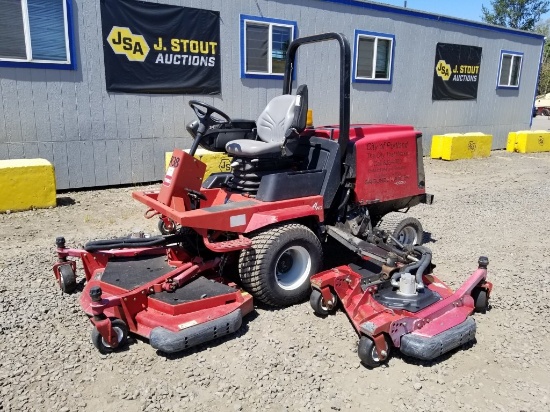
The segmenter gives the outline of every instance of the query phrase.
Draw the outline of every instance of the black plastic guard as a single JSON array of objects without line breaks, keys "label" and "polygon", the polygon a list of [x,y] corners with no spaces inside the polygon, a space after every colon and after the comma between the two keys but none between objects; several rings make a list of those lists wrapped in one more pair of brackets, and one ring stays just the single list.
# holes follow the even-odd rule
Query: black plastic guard
[{"label": "black plastic guard", "polygon": [[432,360],[455,348],[474,340],[476,331],[476,325],[475,321],[472,317],[468,317],[465,321],[457,325],[450,329],[432,337],[424,337],[413,333],[404,335],[401,339],[400,351],[405,355],[427,361]]},{"label": "black plastic guard", "polygon": [[166,353],[172,353],[182,351],[205,342],[228,335],[235,332],[241,327],[242,321],[242,314],[240,309],[237,309],[226,315],[214,320],[186,328],[178,332],[173,332],[162,327],[157,327],[152,330],[150,336],[150,343],[152,347]]}]

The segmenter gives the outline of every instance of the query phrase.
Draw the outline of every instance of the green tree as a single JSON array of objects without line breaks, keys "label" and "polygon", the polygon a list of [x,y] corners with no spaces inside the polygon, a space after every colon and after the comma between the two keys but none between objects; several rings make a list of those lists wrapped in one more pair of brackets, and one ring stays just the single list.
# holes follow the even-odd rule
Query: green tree
[{"label": "green tree", "polygon": [[[541,71],[540,71],[537,95],[541,95],[546,94],[550,92],[550,43],[547,41],[544,46],[541,64]],[[550,38],[550,18],[544,21],[537,24],[534,31],[545,36],[545,37]]]},{"label": "green tree", "polygon": [[492,24],[504,26],[517,29],[530,31],[534,30],[536,25],[540,19],[542,15],[550,10],[550,0],[491,0],[491,10],[482,5],[482,16],[483,21]]}]

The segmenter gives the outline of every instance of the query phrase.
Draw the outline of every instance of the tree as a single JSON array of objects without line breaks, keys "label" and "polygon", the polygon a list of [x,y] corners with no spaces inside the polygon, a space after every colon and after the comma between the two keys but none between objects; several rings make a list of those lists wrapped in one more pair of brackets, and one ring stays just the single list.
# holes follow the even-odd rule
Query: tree
[{"label": "tree", "polygon": [[[550,43],[545,41],[542,58],[541,65],[541,70],[539,76],[539,81],[537,91],[537,95],[541,95],[546,94],[550,92]],[[535,28],[535,32],[543,35],[548,38],[550,38],[550,18],[544,21],[537,24]]]},{"label": "tree", "polygon": [[487,23],[504,26],[517,29],[530,31],[534,30],[537,23],[543,14],[547,13],[550,9],[550,0],[491,0],[492,11],[488,8],[482,5],[482,20]]}]

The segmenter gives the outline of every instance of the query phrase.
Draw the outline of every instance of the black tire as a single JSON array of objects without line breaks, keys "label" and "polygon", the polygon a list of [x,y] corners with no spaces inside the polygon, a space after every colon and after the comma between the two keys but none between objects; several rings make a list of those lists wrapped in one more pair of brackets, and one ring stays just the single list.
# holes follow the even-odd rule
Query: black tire
[{"label": "black tire", "polygon": [[176,232],[177,228],[176,223],[171,220],[170,219],[170,224],[168,225],[161,219],[159,219],[158,226],[158,230],[159,230],[161,234],[166,235],[172,234]]},{"label": "black tire", "polygon": [[541,113],[544,116],[550,116],[550,109],[548,109],[546,108],[542,110]]},{"label": "black tire", "polygon": [[378,354],[375,347],[374,341],[370,338],[366,336],[361,336],[358,345],[358,355],[362,363],[367,366],[371,368],[375,368],[388,361],[391,353],[391,348],[386,338],[386,350],[387,354],[384,360],[379,359]]},{"label": "black tire", "polygon": [[113,329],[117,335],[118,339],[118,344],[116,347],[112,347],[107,344],[95,326],[93,329],[92,332],[92,342],[101,354],[108,354],[118,350],[126,345],[128,340],[128,334],[129,330],[125,322],[120,319],[113,319],[111,323]]},{"label": "black tire", "polygon": [[488,294],[486,290],[479,287],[475,287],[472,291],[471,295],[474,300],[474,304],[475,312],[480,313],[486,313],[489,305],[489,301]]},{"label": "black tire", "polygon": [[68,264],[66,265],[59,266],[59,285],[63,293],[71,294],[76,288],[77,284],[76,279],[76,275],[71,265]]},{"label": "black tire", "polygon": [[408,217],[401,220],[402,214],[400,213],[389,213],[388,215],[384,216],[382,221],[377,226],[378,228],[386,231],[399,241],[404,244],[422,245],[423,243],[424,233],[422,225],[419,220],[413,217]]},{"label": "black tire", "polygon": [[313,289],[310,296],[310,304],[315,313],[320,316],[326,316],[335,311],[337,301],[337,297],[331,291],[333,298],[332,296],[333,301],[332,306],[329,308],[326,304],[325,300],[324,300],[321,292],[317,289]]},{"label": "black tire", "polygon": [[280,307],[289,306],[306,300],[311,290],[309,278],[320,270],[322,259],[322,248],[319,239],[309,228],[300,224],[288,223],[274,226],[259,232],[252,237],[252,247],[241,251],[239,261],[239,275],[244,288],[256,298],[266,304]]}]

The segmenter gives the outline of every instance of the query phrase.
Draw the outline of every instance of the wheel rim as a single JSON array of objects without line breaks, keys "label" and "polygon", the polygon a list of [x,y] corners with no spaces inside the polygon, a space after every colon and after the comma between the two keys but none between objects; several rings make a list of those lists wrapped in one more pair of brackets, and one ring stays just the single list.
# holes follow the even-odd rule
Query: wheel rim
[{"label": "wheel rim", "polygon": [[416,244],[417,242],[417,234],[416,230],[412,227],[411,226],[407,226],[402,229],[401,229],[397,235],[397,238],[401,244]]},{"label": "wheel rim", "polygon": [[374,344],[371,353],[371,355],[372,359],[376,362],[380,362],[380,360],[377,352],[376,347]]},{"label": "wheel rim", "polygon": [[[117,337],[117,341],[119,345],[122,341],[124,336],[124,332],[120,328],[116,327],[113,327],[113,329],[116,333]],[[112,348],[112,347],[108,342],[107,343],[103,337],[101,339],[104,346],[108,348]]]},{"label": "wheel rim", "polygon": [[294,290],[300,287],[308,277],[310,273],[312,263],[311,258],[307,250],[301,246],[293,246],[286,249],[279,257],[275,266],[275,275],[277,283],[283,290]]}]

